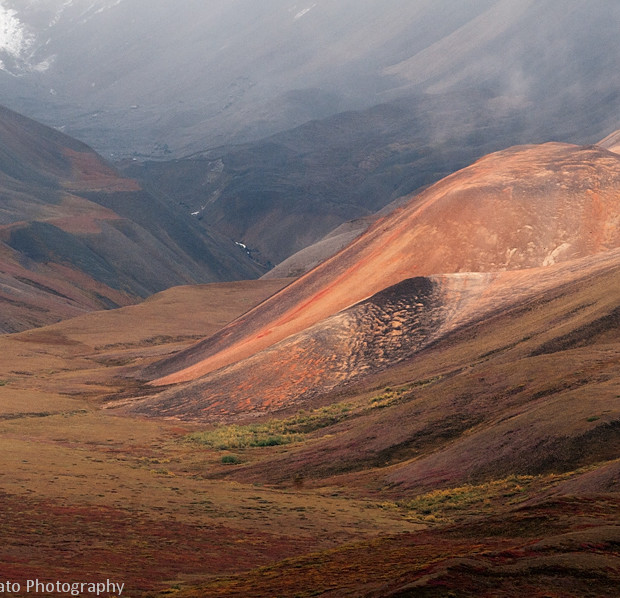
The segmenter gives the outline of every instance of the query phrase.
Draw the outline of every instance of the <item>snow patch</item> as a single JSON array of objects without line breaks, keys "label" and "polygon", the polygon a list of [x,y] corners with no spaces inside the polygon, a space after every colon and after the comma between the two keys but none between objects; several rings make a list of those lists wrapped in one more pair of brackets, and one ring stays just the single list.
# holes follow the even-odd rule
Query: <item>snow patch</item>
[{"label": "snow patch", "polygon": [[[32,70],[36,72],[44,72],[48,70],[53,62],[55,58],[55,55],[49,57],[41,62],[37,64],[32,66],[31,69]],[[55,95],[55,92],[54,94],[51,95]]]},{"label": "snow patch", "polygon": [[116,1],[111,4],[109,4],[99,9],[94,13],[95,15],[104,12],[104,11],[115,7],[119,5],[123,0],[114,0]]},{"label": "snow patch", "polygon": [[0,49],[6,52],[16,58],[20,58],[29,48],[33,42],[33,38],[27,31],[23,24],[19,19],[15,10],[5,8],[0,1]]},{"label": "snow patch", "polygon": [[298,19],[303,17],[304,16],[314,8],[318,5],[315,3],[311,5],[311,6],[300,11],[294,16],[294,20],[298,20]]},{"label": "snow patch", "polygon": [[43,72],[49,69],[55,57],[53,56],[39,62],[33,62],[33,49],[36,39],[25,23],[20,20],[18,11],[7,7],[4,1],[0,0],[0,53],[4,54],[4,60],[0,60],[0,69],[10,74],[18,76],[24,72]]},{"label": "snow patch", "polygon": [[50,28],[55,26],[61,19],[63,12],[73,4],[73,0],[66,0],[59,8],[49,24]]}]

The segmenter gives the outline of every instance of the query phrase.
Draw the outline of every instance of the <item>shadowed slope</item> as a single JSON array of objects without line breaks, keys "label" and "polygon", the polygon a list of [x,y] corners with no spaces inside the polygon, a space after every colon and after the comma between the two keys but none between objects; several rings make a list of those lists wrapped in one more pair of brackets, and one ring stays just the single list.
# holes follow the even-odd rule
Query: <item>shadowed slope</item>
[{"label": "shadowed slope", "polygon": [[250,356],[406,278],[435,274],[463,272],[487,272],[542,267],[608,250],[620,244],[618,189],[620,185],[620,157],[600,148],[551,143],[540,146],[515,147],[483,158],[470,167],[451,175],[411,200],[409,204],[376,224],[342,251],[209,339],[145,372],[160,385],[188,381]]},{"label": "shadowed slope", "polygon": [[405,196],[394,201],[372,215],[343,223],[317,242],[295,253],[262,276],[263,279],[272,279],[292,277],[297,277],[305,274],[324,261],[330,258],[347,246],[367,230],[378,220],[382,218],[411,201],[411,196]]}]

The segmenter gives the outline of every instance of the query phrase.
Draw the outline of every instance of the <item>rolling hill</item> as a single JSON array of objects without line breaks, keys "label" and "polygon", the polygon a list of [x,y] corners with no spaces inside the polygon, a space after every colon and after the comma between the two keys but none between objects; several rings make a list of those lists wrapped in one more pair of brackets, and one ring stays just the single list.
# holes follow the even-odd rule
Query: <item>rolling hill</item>
[{"label": "rolling hill", "polygon": [[164,360],[125,370],[153,381],[108,398],[112,412],[200,428],[186,437],[206,450],[221,450],[235,467],[211,473],[213,479],[268,486],[290,492],[344,494],[381,503],[431,527],[423,531],[401,533],[282,561],[274,566],[205,582],[181,591],[180,596],[294,595],[301,578],[310,590],[340,596],[513,596],[553,592],[568,596],[606,596],[618,580],[617,531],[620,382],[618,375],[620,317],[619,156],[601,147],[550,143],[539,146],[514,147],[488,156],[437,183],[373,225],[350,245],[207,339]]},{"label": "rolling hill", "polygon": [[[377,219],[388,214],[406,201],[408,197],[404,197],[389,204],[383,209],[371,216],[358,219],[344,223],[320,240],[294,254],[276,266],[264,275],[263,278],[279,278],[301,276],[345,247],[366,230]],[[620,147],[619,141],[620,137],[620,132],[616,131],[597,143],[597,145],[615,153],[619,153]]]},{"label": "rolling hill", "polygon": [[[550,144],[512,148],[489,156],[432,187],[383,219],[321,267],[295,281],[262,280],[180,287],[163,292],[136,306],[87,314],[35,330],[0,336],[0,441],[3,457],[0,571],[11,579],[27,578],[31,571],[51,579],[85,569],[102,578],[123,578],[135,596],[225,597],[331,595],[337,597],[421,596],[512,597],[556,594],[570,598],[610,596],[618,584],[619,397],[620,251],[617,234],[617,155],[600,148]],[[186,381],[157,388],[135,376],[188,374],[218,344],[225,358],[239,361]],[[424,268],[439,270],[433,252],[440,252],[451,271],[425,273]],[[450,236],[434,236],[434,224],[447,223]],[[289,320],[292,332],[275,343],[268,334],[279,335]],[[375,278],[363,271],[376,260]],[[262,334],[269,347],[259,351]],[[244,342],[252,354],[243,359]]]}]

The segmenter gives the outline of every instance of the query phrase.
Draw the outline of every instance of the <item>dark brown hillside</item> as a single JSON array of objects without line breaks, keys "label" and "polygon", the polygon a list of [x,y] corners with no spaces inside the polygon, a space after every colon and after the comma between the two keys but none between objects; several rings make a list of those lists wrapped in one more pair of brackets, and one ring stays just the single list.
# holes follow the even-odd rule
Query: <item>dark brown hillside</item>
[{"label": "dark brown hillside", "polygon": [[[71,160],[66,152],[72,152],[74,157],[83,154],[90,157],[97,155],[84,144],[62,133],[0,106],[0,138],[2,142],[0,149],[0,170],[4,176],[30,183],[58,184],[59,180],[70,179],[74,171]],[[97,170],[101,175],[113,173],[109,167],[104,167],[103,161],[98,160]],[[64,148],[64,153],[58,150]]]},{"label": "dark brown hillside", "polygon": [[[411,277],[464,272],[500,272],[548,266],[612,249],[620,245],[619,209],[620,157],[601,148],[549,143],[541,146],[516,147],[484,157],[473,165],[446,178],[411,200],[409,204],[381,220],[342,251],[290,285],[274,297],[198,345],[148,370],[147,375],[160,385],[194,380],[210,372],[253,355],[390,286]],[[526,272],[524,282],[525,289],[533,280]]]},{"label": "dark brown hillside", "polygon": [[14,331],[47,323],[88,310],[124,305],[174,285],[257,277],[263,271],[228,238],[199,226],[184,214],[179,214],[141,189],[136,181],[122,177],[91,149],[63,134],[0,107],[0,273],[3,283],[0,297],[5,306],[0,332]]},{"label": "dark brown hillside", "polygon": [[[470,90],[462,93],[437,96],[413,96],[397,102],[384,103],[362,111],[350,111],[324,119],[316,120],[252,143],[214,148],[178,160],[141,162],[131,159],[121,165],[122,172],[141,181],[147,189],[164,194],[201,222],[216,226],[232,238],[247,245],[262,262],[276,264],[318,240],[345,221],[371,216],[388,204],[438,180],[484,155],[525,139],[542,138],[516,131],[513,118],[499,111],[492,125],[485,125],[493,109],[471,108],[487,99],[485,92]],[[437,135],[432,123],[465,121],[474,120],[462,130],[453,126],[450,136]],[[484,127],[485,135],[471,134],[479,127]]]}]

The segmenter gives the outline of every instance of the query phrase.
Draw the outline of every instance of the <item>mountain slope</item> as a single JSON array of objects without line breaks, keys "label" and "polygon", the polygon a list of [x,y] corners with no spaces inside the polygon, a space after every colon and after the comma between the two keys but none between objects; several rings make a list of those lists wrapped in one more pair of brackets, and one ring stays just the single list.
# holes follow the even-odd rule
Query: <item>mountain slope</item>
[{"label": "mountain slope", "polygon": [[116,160],[166,159],[189,155],[192,159],[130,168],[127,173],[145,183],[151,192],[168,194],[174,210],[193,215],[249,248],[253,257],[265,266],[274,265],[318,240],[345,221],[367,216],[391,201],[435,181],[487,153],[513,145],[551,140],[592,143],[614,127],[620,105],[616,64],[620,57],[615,25],[620,18],[619,7],[606,0],[597,0],[586,7],[578,0],[561,0],[555,5],[509,0],[418,2],[391,0],[381,3],[346,0],[311,2],[306,6],[275,0],[250,7],[240,0],[205,4],[192,0],[171,4],[162,0],[95,0],[87,5],[54,0],[27,2],[2,0],[13,19],[14,41],[0,59],[0,101],[75,135]]},{"label": "mountain slope", "polygon": [[[525,475],[567,471],[616,458],[620,449],[617,420],[620,416],[618,362],[620,355],[620,251],[615,251],[535,271],[502,273],[480,293],[472,291],[464,302],[471,318],[435,337],[421,352],[414,343],[401,343],[410,356],[399,362],[390,354],[388,367],[374,369],[376,375],[358,379],[355,385],[334,398],[341,404],[349,404],[350,416],[316,435],[316,442],[294,448],[292,452],[248,468],[258,477],[281,483],[301,474],[328,484],[392,489],[395,494],[457,486],[516,474]],[[367,362],[375,367],[382,355],[377,352]],[[289,404],[299,405],[304,398],[291,395]],[[202,401],[208,403],[214,388]],[[249,471],[239,472],[247,481]]]},{"label": "mountain slope", "polygon": [[[552,287],[522,303],[454,331],[438,343],[344,392],[328,395],[301,411],[271,415],[243,426],[242,413],[228,426],[126,417],[99,407],[116,390],[136,392],[135,383],[122,377],[124,364],[146,361],[184,345],[279,288],[276,280],[175,288],[137,306],[102,312],[0,339],[1,440],[5,467],[2,485],[5,518],[2,572],[24,579],[35,564],[51,580],[69,571],[92,570],[127,580],[136,596],[285,596],[298,594],[300,578],[314,595],[319,591],[337,596],[371,596],[410,593],[440,596],[449,591],[465,596],[532,595],[554,592],[575,598],[612,595],[617,584],[618,440],[618,328],[610,317],[618,305],[617,251],[547,268],[545,276],[572,268],[573,281]],[[238,447],[234,440],[264,430],[252,447]],[[504,276],[531,282],[523,272],[505,272]],[[204,442],[215,435],[227,448]],[[508,295],[519,284],[506,285]]]},{"label": "mountain slope", "polygon": [[176,284],[256,277],[262,271],[237,247],[222,235],[198,226],[189,218],[175,214],[164,204],[142,190],[136,181],[122,177],[85,145],[4,108],[0,108],[0,188],[4,197],[0,215],[0,271],[3,283],[2,298],[7,306],[1,330],[12,331],[78,313],[84,310],[124,304]]},{"label": "mountain slope", "polygon": [[[262,263],[276,264],[321,238],[343,222],[370,216],[388,204],[469,164],[479,157],[508,145],[554,137],[544,126],[525,127],[514,110],[487,105],[488,92],[470,90],[458,94],[446,93],[432,97],[416,95],[361,111],[351,111],[308,123],[252,143],[215,148],[173,161],[125,161],[120,167],[126,175],[139,180],[150,190],[165,193],[176,208],[193,215],[201,222],[213,224],[232,238],[245,244]],[[436,125],[440,121],[445,129],[444,135],[437,135]]]},{"label": "mountain slope", "polygon": [[411,200],[409,204],[378,222],[345,249],[212,337],[147,372],[158,385],[188,381],[253,355],[390,286],[410,277],[465,272],[488,272],[543,267],[613,249],[620,244],[618,221],[618,182],[620,178],[620,157],[603,149],[552,143],[533,147],[517,147],[485,157],[470,167],[448,177]]},{"label": "mountain slope", "polygon": [[[524,118],[517,106],[496,100],[489,90],[482,88],[425,95],[412,95],[359,111],[351,111],[308,123],[251,143],[218,147],[173,161],[125,161],[120,168],[124,173],[139,180],[150,190],[165,193],[174,208],[195,216],[200,222],[215,224],[230,237],[246,245],[257,259],[266,264],[278,264],[296,252],[318,241],[344,221],[368,217],[388,204],[435,182],[487,154],[511,145],[587,137],[573,131],[571,135],[559,134],[555,115],[540,121]],[[581,109],[566,119],[578,130],[588,131],[587,111]]]}]

